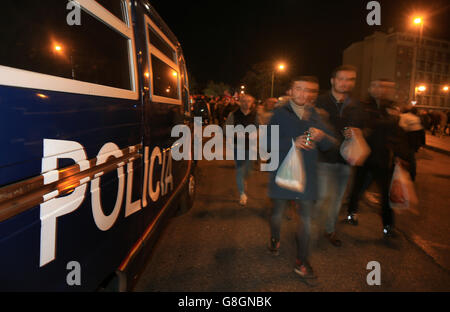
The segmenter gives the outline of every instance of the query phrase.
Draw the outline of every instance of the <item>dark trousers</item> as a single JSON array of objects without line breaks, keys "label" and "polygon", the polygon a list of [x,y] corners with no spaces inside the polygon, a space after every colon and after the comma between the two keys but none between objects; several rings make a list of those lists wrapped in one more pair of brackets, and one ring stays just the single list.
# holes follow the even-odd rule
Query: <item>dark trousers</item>
[{"label": "dark trousers", "polygon": [[409,162],[410,168],[409,166],[409,171],[411,178],[412,181],[416,181],[415,180],[417,169],[417,165],[415,152],[410,153]]},{"label": "dark trousers", "polygon": [[370,175],[372,179],[378,186],[381,192],[382,220],[383,226],[392,225],[394,223],[392,210],[389,204],[389,192],[390,182],[392,174],[391,170],[374,166],[366,165],[361,167],[357,167],[352,191],[350,195],[350,200],[348,208],[348,214],[355,214],[358,210],[358,203],[362,195],[368,186],[366,179]]},{"label": "dark trousers", "polygon": [[[297,207],[297,212],[301,219],[297,227],[296,237],[297,249],[296,256],[297,254],[297,259],[303,263],[307,261],[309,253],[309,249],[311,226],[311,216],[314,206],[314,202],[311,200],[295,200]],[[287,199],[273,199],[273,206],[270,221],[271,233],[271,237],[278,241],[280,240],[282,217],[283,213],[289,202]]]}]

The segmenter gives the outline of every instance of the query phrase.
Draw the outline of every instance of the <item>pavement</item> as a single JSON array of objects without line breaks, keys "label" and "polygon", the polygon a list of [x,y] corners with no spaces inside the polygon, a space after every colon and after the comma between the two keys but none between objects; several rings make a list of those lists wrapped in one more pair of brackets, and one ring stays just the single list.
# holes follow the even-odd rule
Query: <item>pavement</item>
[{"label": "pavement", "polygon": [[437,152],[443,153],[449,156],[450,156],[450,136],[446,135],[440,136],[435,136],[431,135],[431,132],[427,131],[426,134],[426,143],[425,148],[436,151]]},{"label": "pavement", "polygon": [[450,173],[450,158],[446,153],[438,152],[434,150],[422,149],[416,154],[417,164],[417,175],[415,183],[416,190],[419,201],[418,209],[411,211],[397,211],[397,228],[404,233],[406,238],[417,246],[435,261],[439,265],[450,273]]},{"label": "pavement", "polygon": [[[315,286],[304,281],[294,273],[295,249],[296,214],[287,212],[291,217],[283,220],[280,254],[277,258],[269,254],[267,248],[270,232],[268,224],[271,204],[267,196],[267,173],[256,171],[249,178],[248,203],[246,207],[239,206],[239,198],[235,183],[235,170],[233,161],[200,161],[197,182],[198,187],[196,201],[193,208],[187,213],[171,220],[155,247],[135,290],[139,291],[218,292],[285,292],[348,291],[353,292],[402,291],[450,291],[450,180],[450,156],[427,149],[421,149],[417,156],[417,179],[415,183],[420,203],[417,210],[396,211],[396,229],[392,238],[387,240],[383,238],[380,214],[381,208],[364,200],[360,202],[359,225],[353,226],[343,223],[346,209],[342,209],[337,226],[338,235],[344,244],[338,249],[326,241],[316,222],[314,227],[310,261],[319,279]],[[381,285],[369,286],[367,280],[370,271],[367,267],[371,261],[378,261],[381,269]]]}]

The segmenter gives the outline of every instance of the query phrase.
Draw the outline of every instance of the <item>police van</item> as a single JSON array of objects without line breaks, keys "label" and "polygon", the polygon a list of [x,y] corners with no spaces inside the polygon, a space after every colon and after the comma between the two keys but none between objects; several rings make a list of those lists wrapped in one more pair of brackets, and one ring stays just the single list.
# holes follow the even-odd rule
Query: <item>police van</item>
[{"label": "police van", "polygon": [[87,291],[103,289],[131,290],[164,224],[177,209],[185,211],[192,205],[195,189],[194,163],[189,160],[174,161],[171,156],[172,143],[171,130],[175,125],[191,123],[188,81],[184,57],[178,39],[146,0],[61,0],[29,1],[3,0],[1,12],[0,87],[0,291]]}]

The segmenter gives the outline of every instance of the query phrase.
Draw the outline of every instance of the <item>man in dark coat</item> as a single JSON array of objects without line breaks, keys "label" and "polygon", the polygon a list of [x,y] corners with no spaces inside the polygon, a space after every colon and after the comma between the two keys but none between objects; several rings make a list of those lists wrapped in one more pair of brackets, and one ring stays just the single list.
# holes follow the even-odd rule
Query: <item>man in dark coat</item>
[{"label": "man in dark coat", "polygon": [[[298,212],[302,219],[299,225],[296,236],[297,248],[297,257],[294,271],[301,277],[307,279],[316,278],[308,261],[308,254],[310,235],[310,226],[311,214],[314,207],[314,202],[317,198],[317,148],[324,149],[330,148],[334,140],[324,132],[325,127],[319,115],[313,107],[313,103],[317,97],[319,86],[317,78],[310,76],[301,76],[292,80],[289,92],[291,98],[288,103],[276,109],[269,123],[268,142],[271,142],[271,131],[273,126],[279,126],[279,146],[278,150],[280,162],[284,160],[292,146],[294,140],[296,148],[300,149],[302,155],[306,181],[305,189],[302,193],[284,188],[276,184],[275,180],[278,170],[272,171],[270,175],[269,186],[269,196],[273,201],[273,207],[270,221],[271,235],[269,250],[277,256],[280,245],[280,234],[283,211],[291,200],[296,201]],[[310,133],[309,141],[305,131]]]},{"label": "man in dark coat", "polygon": [[357,128],[361,128],[361,115],[360,102],[351,97],[356,81],[356,68],[349,65],[342,65],[335,69],[331,75],[331,83],[332,87],[330,91],[318,97],[315,105],[318,110],[323,111],[324,117],[334,136],[338,140],[338,145],[325,152],[319,152],[319,164],[318,168],[319,190],[319,198],[317,206],[324,214],[325,226],[325,236],[331,244],[337,247],[341,246],[341,242],[337,237],[335,229],[341,205],[342,200],[348,184],[351,172],[351,167],[341,156],[339,148],[344,140],[343,130],[348,127]]},{"label": "man in dark coat", "polygon": [[358,208],[358,202],[362,194],[365,190],[366,180],[370,177],[377,183],[381,191],[383,232],[385,237],[391,236],[394,221],[393,218],[393,213],[389,203],[389,190],[394,164],[396,161],[408,168],[408,161],[410,153],[409,146],[405,132],[400,128],[398,116],[389,115],[387,109],[393,107],[392,94],[395,89],[395,83],[387,79],[379,79],[371,82],[369,90],[370,97],[368,101],[363,103],[364,117],[364,123],[363,132],[367,142],[372,152],[362,167],[357,167],[349,203],[348,210],[347,223],[357,226],[358,222],[356,215]]}]

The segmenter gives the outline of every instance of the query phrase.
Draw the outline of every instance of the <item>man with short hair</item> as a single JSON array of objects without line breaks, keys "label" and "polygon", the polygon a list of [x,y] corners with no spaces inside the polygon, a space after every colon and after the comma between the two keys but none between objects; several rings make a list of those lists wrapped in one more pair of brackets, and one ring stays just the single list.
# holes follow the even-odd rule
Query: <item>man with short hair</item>
[{"label": "man with short hair", "polygon": [[278,100],[275,98],[267,98],[262,105],[259,106],[257,111],[258,119],[260,125],[267,125],[270,119],[273,114],[273,111]]},{"label": "man with short hair", "polygon": [[356,217],[359,199],[367,186],[366,179],[373,179],[379,186],[381,193],[382,219],[383,227],[383,234],[385,238],[390,237],[392,233],[394,221],[394,216],[389,203],[389,188],[395,162],[407,168],[410,152],[406,134],[398,124],[398,117],[389,114],[388,109],[394,107],[395,82],[388,79],[378,79],[371,82],[369,89],[369,100],[363,104],[364,115],[363,124],[363,133],[365,134],[366,140],[372,152],[362,167],[357,167],[349,204],[348,209],[347,223],[354,225],[358,225],[358,221]]},{"label": "man with short hair", "polygon": [[225,98],[225,105],[222,112],[223,120],[225,124],[226,122],[227,117],[228,119],[229,114],[235,111],[239,110],[239,105],[234,98],[230,96]]},{"label": "man with short hair", "polygon": [[[240,198],[239,203],[242,205],[246,205],[248,199],[245,188],[245,181],[251,171],[252,163],[251,163],[249,150],[251,150],[249,136],[250,134],[245,133],[245,146],[238,145],[238,140],[234,137],[234,157],[236,168],[236,180]],[[226,125],[231,125],[235,126],[242,125],[244,128],[244,132],[247,126],[254,125],[256,131],[257,121],[257,117],[255,107],[255,100],[253,96],[247,94],[241,97],[239,109],[230,113],[226,121]],[[238,149],[240,148],[244,149],[245,153],[243,160],[238,159]]]},{"label": "man with short hair", "polygon": [[341,65],[332,72],[331,79],[331,90],[325,94],[319,96],[316,102],[316,107],[327,115],[327,124],[338,142],[334,147],[327,151],[319,153],[318,177],[319,185],[319,198],[317,204],[318,209],[324,214],[325,220],[325,236],[332,245],[336,247],[340,247],[341,243],[336,234],[335,228],[344,194],[347,187],[351,171],[351,167],[341,156],[339,148],[344,140],[344,129],[349,128],[360,128],[361,110],[359,106],[359,102],[351,98],[351,93],[355,87],[356,77],[356,68],[350,65]]},{"label": "man with short hair", "polygon": [[[271,236],[269,246],[271,253],[275,255],[279,255],[281,225],[283,213],[289,201],[294,200],[297,204],[297,211],[301,218],[296,235],[297,248],[296,255],[296,262],[294,270],[302,279],[312,279],[316,277],[308,261],[311,216],[314,206],[314,202],[317,198],[317,148],[324,149],[330,148],[333,140],[322,130],[325,128],[319,115],[314,108],[313,104],[319,92],[319,85],[316,77],[308,76],[300,76],[292,80],[289,91],[291,98],[286,104],[275,109],[268,128],[268,138],[267,142],[271,142],[272,126],[278,126],[279,132],[279,146],[278,151],[280,160],[284,160],[292,146],[292,140],[302,154],[306,183],[303,193],[280,187],[275,181],[278,169],[270,173],[269,186],[269,196],[273,201],[273,207],[270,220]],[[311,133],[309,138],[305,132]]]}]

